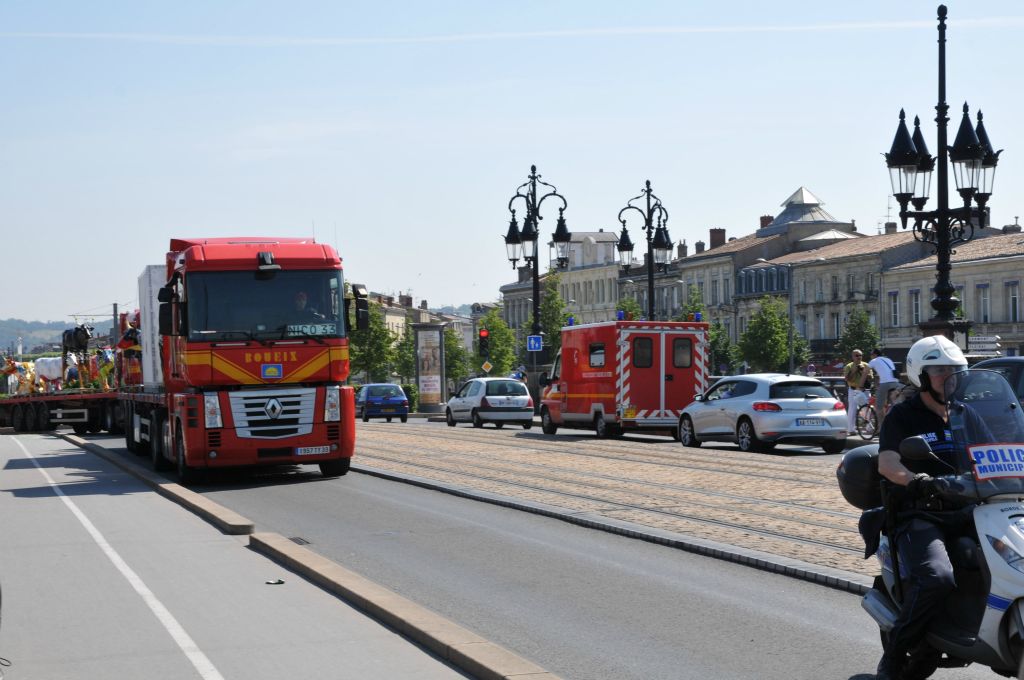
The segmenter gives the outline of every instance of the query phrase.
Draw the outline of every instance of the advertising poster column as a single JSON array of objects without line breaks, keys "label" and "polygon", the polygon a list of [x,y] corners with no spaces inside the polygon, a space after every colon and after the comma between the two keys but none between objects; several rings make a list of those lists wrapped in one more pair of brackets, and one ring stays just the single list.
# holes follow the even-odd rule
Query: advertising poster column
[{"label": "advertising poster column", "polygon": [[419,392],[419,411],[425,413],[442,413],[447,399],[444,358],[444,325],[436,324],[413,324],[415,338],[417,373],[417,385]]}]

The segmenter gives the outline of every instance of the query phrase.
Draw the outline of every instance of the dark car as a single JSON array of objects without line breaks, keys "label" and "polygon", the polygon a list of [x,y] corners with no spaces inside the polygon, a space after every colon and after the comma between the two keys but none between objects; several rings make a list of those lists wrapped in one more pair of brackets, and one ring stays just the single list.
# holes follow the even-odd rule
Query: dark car
[{"label": "dark car", "polygon": [[1010,357],[998,357],[984,360],[979,362],[971,367],[997,371],[1003,375],[1020,401],[1024,404],[1024,356],[1014,356]]},{"label": "dark car", "polygon": [[402,423],[407,422],[409,410],[409,401],[401,386],[394,384],[368,384],[363,386],[356,398],[356,413],[365,423],[371,418],[378,418],[383,417],[390,423],[393,417],[399,417]]}]

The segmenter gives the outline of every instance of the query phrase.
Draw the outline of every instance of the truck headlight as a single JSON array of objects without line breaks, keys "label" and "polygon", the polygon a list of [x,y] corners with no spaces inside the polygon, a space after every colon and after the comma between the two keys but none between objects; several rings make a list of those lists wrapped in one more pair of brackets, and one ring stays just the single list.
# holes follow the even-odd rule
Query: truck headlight
[{"label": "truck headlight", "polygon": [[205,425],[206,429],[222,428],[223,426],[219,403],[219,394],[217,392],[204,394],[204,403]]},{"label": "truck headlight", "polygon": [[325,387],[325,405],[324,422],[340,421],[340,386],[335,385]]}]

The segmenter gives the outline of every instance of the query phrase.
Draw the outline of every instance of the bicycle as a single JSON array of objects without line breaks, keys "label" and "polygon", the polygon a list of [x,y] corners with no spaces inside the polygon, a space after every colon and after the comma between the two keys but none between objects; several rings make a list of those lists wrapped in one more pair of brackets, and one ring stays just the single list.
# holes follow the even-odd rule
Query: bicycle
[{"label": "bicycle", "polygon": [[[867,403],[857,408],[856,423],[857,434],[864,440],[869,440],[875,437],[879,431],[879,423],[875,407],[876,401],[873,394],[869,394]],[[883,412],[883,419],[894,405],[914,394],[914,388],[908,385],[903,386],[889,390]]]}]

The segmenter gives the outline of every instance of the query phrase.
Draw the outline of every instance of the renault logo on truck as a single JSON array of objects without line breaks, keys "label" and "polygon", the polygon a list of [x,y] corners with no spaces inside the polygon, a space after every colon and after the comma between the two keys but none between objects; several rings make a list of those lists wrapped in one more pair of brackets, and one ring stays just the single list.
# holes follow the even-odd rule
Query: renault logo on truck
[{"label": "renault logo on truck", "polygon": [[270,419],[275,420],[280,416],[283,411],[283,407],[277,398],[271,398],[265,403],[264,411]]}]

